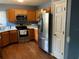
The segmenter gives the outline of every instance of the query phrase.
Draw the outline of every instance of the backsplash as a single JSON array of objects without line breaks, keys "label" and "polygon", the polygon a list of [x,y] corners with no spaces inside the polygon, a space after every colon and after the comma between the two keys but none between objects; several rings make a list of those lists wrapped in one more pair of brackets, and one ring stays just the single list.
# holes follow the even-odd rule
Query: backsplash
[{"label": "backsplash", "polygon": [[11,23],[7,21],[7,26],[16,26],[16,24],[12,23]]}]

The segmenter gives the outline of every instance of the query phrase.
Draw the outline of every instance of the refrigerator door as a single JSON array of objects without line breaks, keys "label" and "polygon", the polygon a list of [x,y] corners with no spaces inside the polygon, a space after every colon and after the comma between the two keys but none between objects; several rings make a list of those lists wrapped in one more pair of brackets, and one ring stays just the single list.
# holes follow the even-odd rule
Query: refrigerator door
[{"label": "refrigerator door", "polygon": [[42,32],[40,32],[39,36],[40,34],[39,41],[40,48],[47,52],[49,52],[49,39],[48,41],[49,28],[48,29],[49,25],[49,13],[43,13],[42,16],[42,25],[41,23],[42,27]]}]

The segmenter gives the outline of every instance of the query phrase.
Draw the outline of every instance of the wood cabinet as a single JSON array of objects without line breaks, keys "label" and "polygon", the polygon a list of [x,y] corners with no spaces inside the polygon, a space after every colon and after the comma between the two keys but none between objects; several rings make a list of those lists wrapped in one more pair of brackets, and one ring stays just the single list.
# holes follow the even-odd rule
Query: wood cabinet
[{"label": "wood cabinet", "polygon": [[44,8],[36,10],[36,20],[39,21],[40,19],[40,17],[43,12],[50,13],[51,13],[51,7],[47,7],[49,8]]},{"label": "wood cabinet", "polygon": [[37,43],[38,41],[38,29],[34,29],[34,38]]},{"label": "wood cabinet", "polygon": [[51,13],[51,7],[47,7],[49,8],[44,8],[43,11],[45,11],[49,13]]},{"label": "wood cabinet", "polygon": [[8,9],[7,12],[7,17],[9,22],[16,22],[15,13],[15,9]]},{"label": "wood cabinet", "polygon": [[2,48],[0,46],[0,59],[2,59]]},{"label": "wood cabinet", "polygon": [[10,39],[9,39],[11,44],[12,43],[18,42],[18,31],[16,30],[11,30],[10,33],[9,37],[10,35]]},{"label": "wood cabinet", "polygon": [[22,9],[18,9],[10,8],[12,9],[8,9],[7,12],[8,21],[11,22],[16,22],[16,16],[19,15],[26,15],[27,17],[26,21],[27,20],[29,22],[36,22],[37,21],[36,18],[36,10],[30,10]]},{"label": "wood cabinet", "polygon": [[[18,31],[16,30],[10,30],[12,31],[8,31],[2,32],[0,34],[0,47],[3,47],[11,43],[19,42],[20,37],[19,39],[18,36]],[[28,36],[26,36],[26,39],[32,40],[36,40],[34,41],[38,42],[38,29],[31,28],[33,29],[28,29]]]},{"label": "wood cabinet", "polygon": [[29,35],[31,40],[34,40],[34,29],[29,29]]},{"label": "wood cabinet", "polygon": [[2,47],[2,36],[0,32],[0,47]]},{"label": "wood cabinet", "polygon": [[8,44],[18,42],[18,35],[17,30],[10,30],[12,31],[7,31],[0,33],[0,47],[2,47],[8,45]]},{"label": "wood cabinet", "polygon": [[39,21],[40,19],[41,14],[41,10],[36,10],[36,20]]},{"label": "wood cabinet", "polygon": [[12,9],[8,9],[7,12],[8,21],[11,22],[16,22],[16,16],[19,15],[26,15],[27,17],[27,11],[24,9],[18,9],[10,8]]},{"label": "wood cabinet", "polygon": [[32,40],[36,40],[34,41],[38,42],[38,29],[30,29],[30,39]]},{"label": "wood cabinet", "polygon": [[27,15],[27,10],[23,9],[15,9],[15,15]]},{"label": "wood cabinet", "polygon": [[9,32],[8,31],[0,33],[2,34],[2,46],[7,46],[5,45],[9,44]]},{"label": "wood cabinet", "polygon": [[27,18],[28,22],[36,22],[36,11],[34,10],[27,10]]}]

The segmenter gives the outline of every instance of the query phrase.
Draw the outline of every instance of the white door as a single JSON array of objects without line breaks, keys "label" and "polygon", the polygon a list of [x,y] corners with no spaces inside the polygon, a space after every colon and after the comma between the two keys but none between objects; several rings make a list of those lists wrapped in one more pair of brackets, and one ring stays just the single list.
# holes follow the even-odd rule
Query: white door
[{"label": "white door", "polygon": [[54,3],[54,12],[53,25],[53,55],[58,59],[64,59],[64,51],[65,37],[65,31],[66,17],[66,3],[64,2],[56,2],[58,3]]}]

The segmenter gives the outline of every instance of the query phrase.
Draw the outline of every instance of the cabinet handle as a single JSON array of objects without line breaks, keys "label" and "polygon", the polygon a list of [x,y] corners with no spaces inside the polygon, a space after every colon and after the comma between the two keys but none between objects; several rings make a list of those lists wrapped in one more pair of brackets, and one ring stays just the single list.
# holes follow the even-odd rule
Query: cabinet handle
[{"label": "cabinet handle", "polygon": [[1,40],[1,35],[0,38]]}]

